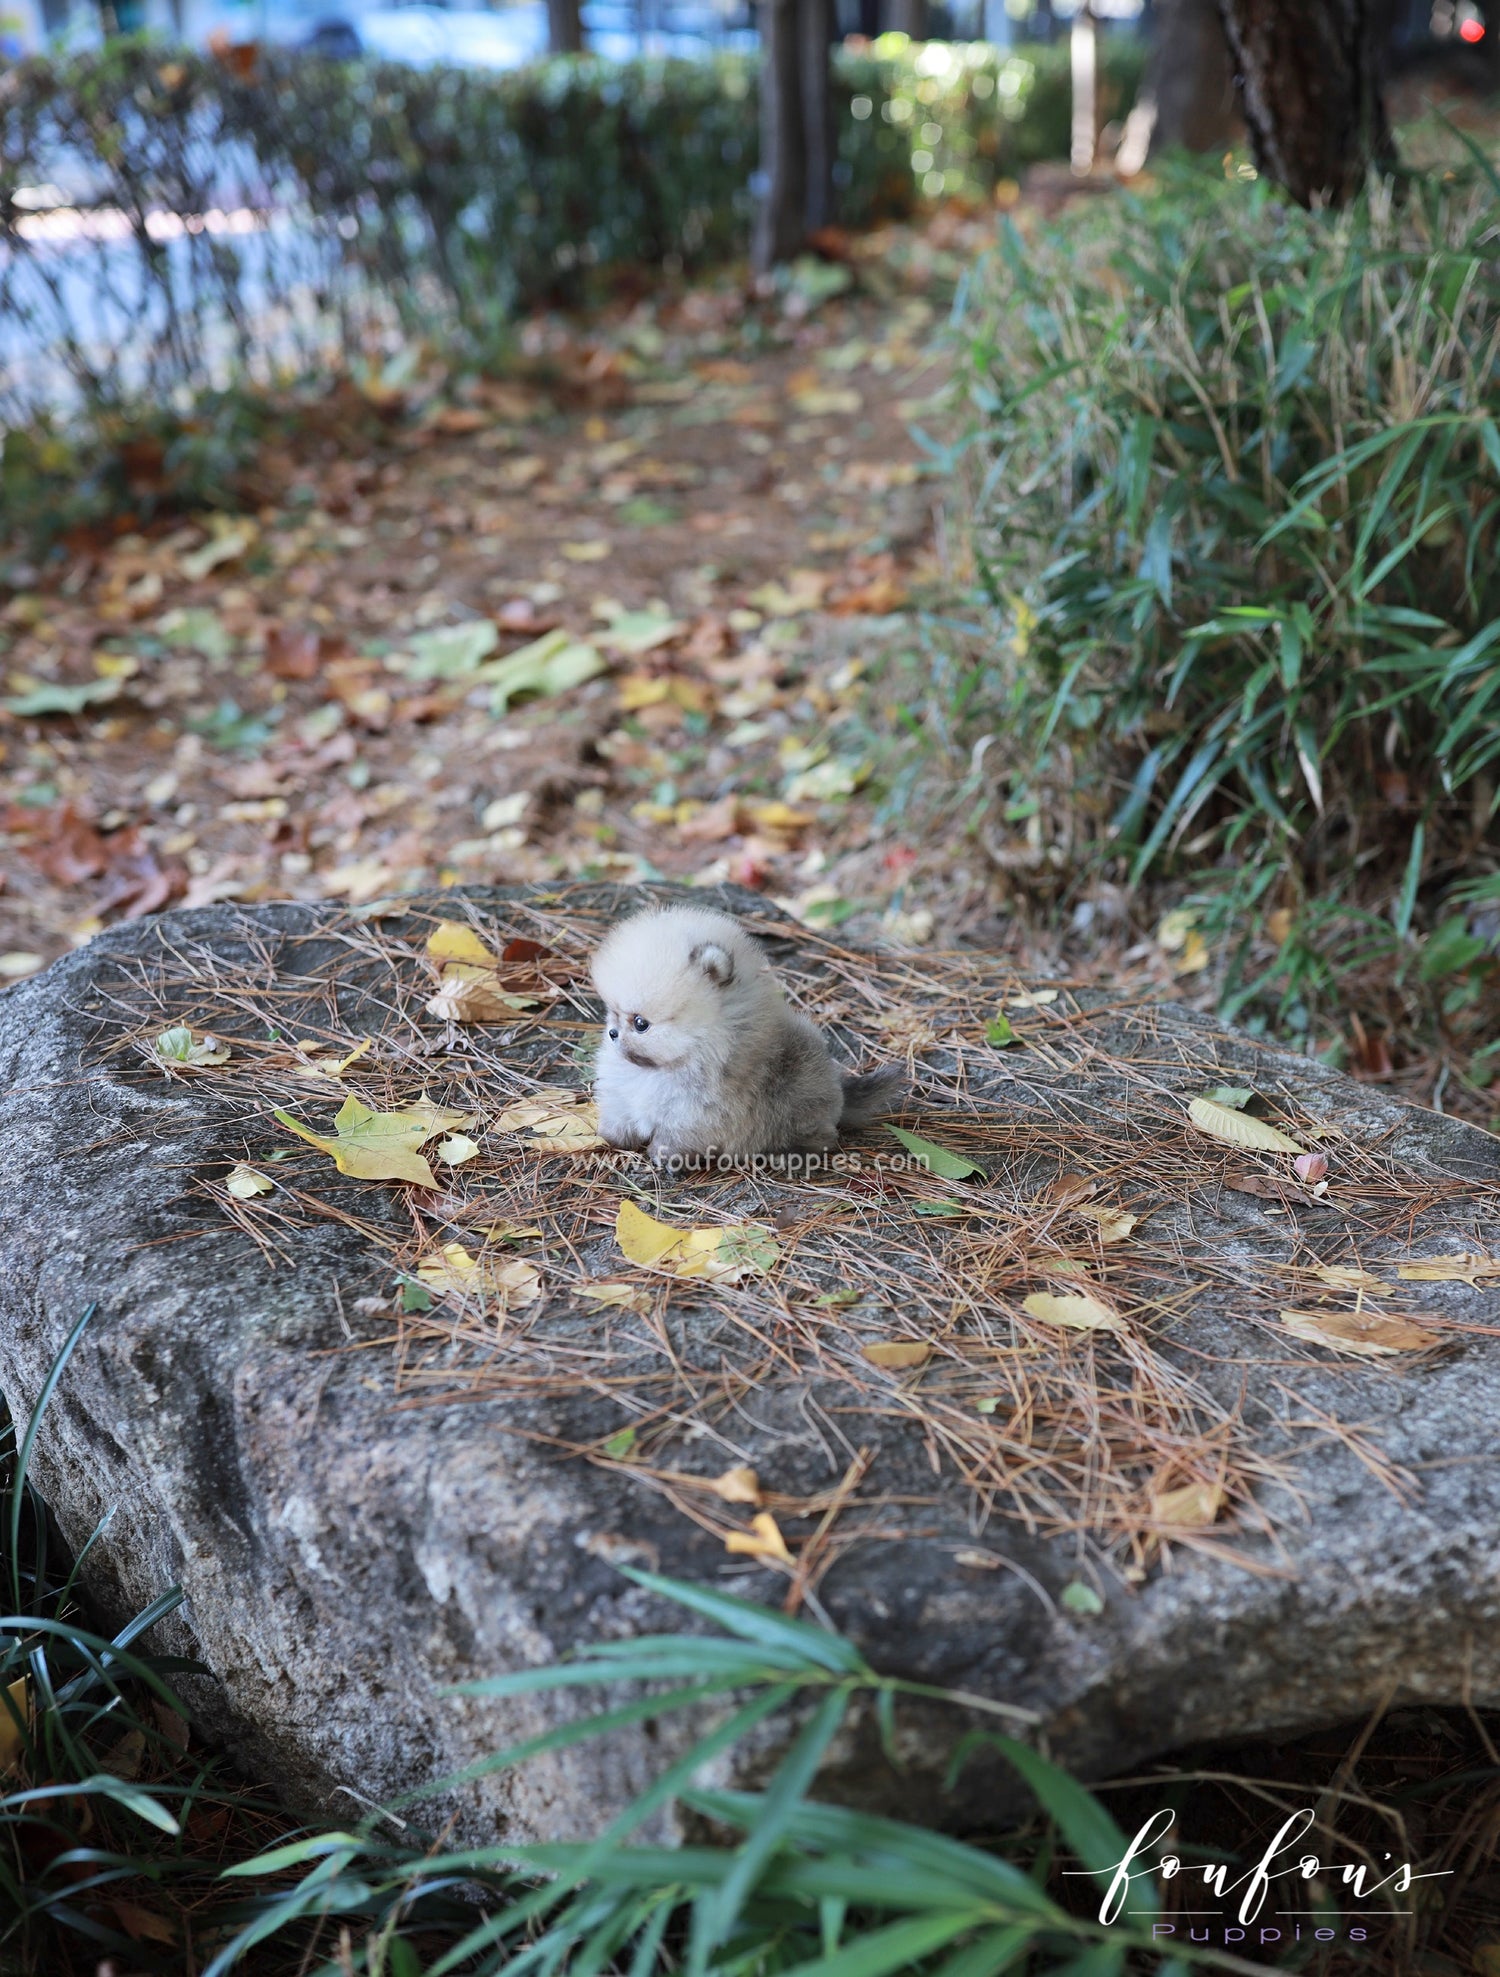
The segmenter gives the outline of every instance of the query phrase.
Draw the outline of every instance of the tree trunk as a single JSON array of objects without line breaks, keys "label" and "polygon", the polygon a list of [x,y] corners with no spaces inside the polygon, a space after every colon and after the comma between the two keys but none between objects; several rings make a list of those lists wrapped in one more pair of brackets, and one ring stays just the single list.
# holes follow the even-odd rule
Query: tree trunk
[{"label": "tree trunk", "polygon": [[1116,159],[1117,169],[1127,176],[1141,170],[1149,156],[1175,147],[1203,153],[1223,151],[1242,134],[1226,39],[1216,0],[1155,0],[1152,10],[1150,52],[1140,97],[1129,115]]},{"label": "tree trunk", "polygon": [[1303,207],[1341,206],[1360,188],[1370,167],[1387,168],[1395,161],[1395,147],[1383,100],[1386,12],[1377,0],[1218,0],[1258,168],[1278,182]]},{"label": "tree trunk", "polygon": [[905,33],[914,41],[926,40],[927,33],[927,0],[887,0],[886,13],[886,24],[889,31]]},{"label": "tree trunk", "polygon": [[547,0],[547,10],[549,34],[549,51],[552,55],[582,53],[583,41],[581,21],[580,0]]},{"label": "tree trunk", "polygon": [[1070,41],[1071,89],[1072,93],[1070,155],[1071,170],[1078,176],[1088,176],[1094,169],[1098,139],[1097,70],[1098,40],[1095,20],[1089,0],[1084,0],[1073,19]]},{"label": "tree trunk", "polygon": [[806,230],[810,234],[832,223],[834,194],[833,171],[836,148],[836,131],[832,100],[830,51],[834,24],[833,0],[799,0],[798,9],[801,102],[806,174],[804,213]]},{"label": "tree trunk", "polygon": [[[752,245],[752,266],[758,274],[795,255],[805,238],[808,200],[807,147],[804,126],[798,0],[760,0],[761,66],[761,192]],[[827,49],[823,48],[823,65],[827,68]]]}]

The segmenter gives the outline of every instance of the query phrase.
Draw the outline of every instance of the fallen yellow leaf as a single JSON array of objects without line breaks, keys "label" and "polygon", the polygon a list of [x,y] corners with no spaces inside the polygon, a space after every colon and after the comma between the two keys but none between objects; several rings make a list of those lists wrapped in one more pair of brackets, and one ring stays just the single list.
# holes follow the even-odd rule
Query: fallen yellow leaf
[{"label": "fallen yellow leaf", "polygon": [[501,989],[493,971],[461,965],[449,965],[443,970],[437,990],[424,1005],[424,1012],[435,1019],[463,1023],[480,1023],[504,1020],[537,1005],[538,997]]},{"label": "fallen yellow leaf", "polygon": [[1206,1527],[1214,1523],[1224,1503],[1225,1493],[1219,1484],[1199,1481],[1152,1494],[1151,1513],[1153,1521],[1180,1527]]},{"label": "fallen yellow leaf", "polygon": [[641,1316],[650,1309],[651,1295],[644,1287],[624,1281],[603,1281],[575,1286],[575,1294],[583,1299],[611,1308],[627,1309]]},{"label": "fallen yellow leaf", "polygon": [[724,1472],[707,1485],[714,1493],[726,1502],[754,1505],[760,1504],[762,1494],[757,1472],[749,1466],[736,1466]]},{"label": "fallen yellow leaf", "polygon": [[1196,927],[1188,930],[1181,950],[1177,953],[1173,962],[1173,972],[1179,975],[1201,972],[1208,967],[1211,958],[1210,951]]},{"label": "fallen yellow leaf", "polygon": [[1177,908],[1166,914],[1159,925],[1156,938],[1158,944],[1165,952],[1172,953],[1180,952],[1184,947],[1195,924],[1196,914],[1193,908]]},{"label": "fallen yellow leaf", "polygon": [[1206,1097],[1197,1097],[1190,1102],[1188,1117],[1200,1131],[1222,1142],[1242,1149],[1300,1154],[1306,1151],[1298,1143],[1265,1122]]},{"label": "fallen yellow leaf", "polygon": [[21,1727],[28,1719],[27,1679],[23,1676],[9,1684],[5,1692],[10,1708],[0,1704],[0,1775],[6,1773],[17,1763],[25,1748],[25,1741]]},{"label": "fallen yellow leaf", "polygon": [[477,1258],[460,1243],[451,1242],[441,1246],[437,1253],[424,1258],[418,1264],[417,1277],[427,1288],[441,1295],[451,1293],[462,1294],[478,1288],[479,1267]]},{"label": "fallen yellow leaf", "polygon": [[726,1536],[725,1545],[727,1552],[762,1558],[771,1558],[788,1565],[794,1564],[793,1554],[789,1550],[774,1518],[768,1512],[762,1512],[752,1518],[752,1532],[734,1531]]},{"label": "fallen yellow leaf", "polygon": [[1072,1212],[1096,1225],[1101,1243],[1107,1245],[1125,1240],[1131,1234],[1139,1219],[1136,1215],[1116,1208],[1080,1202],[1074,1205]]},{"label": "fallen yellow leaf", "polygon": [[439,964],[453,962],[466,964],[490,972],[498,970],[502,964],[500,955],[488,948],[473,928],[463,923],[442,920],[433,930],[426,943],[425,951],[429,960]]},{"label": "fallen yellow leaf", "polygon": [[792,833],[811,827],[817,820],[815,813],[798,809],[780,800],[773,800],[747,806],[754,823],[759,829]]},{"label": "fallen yellow leaf", "polygon": [[436,1157],[451,1167],[463,1164],[477,1157],[480,1151],[478,1144],[466,1135],[456,1134],[443,1139],[436,1148]]},{"label": "fallen yellow leaf", "polygon": [[1480,1278],[1500,1276],[1500,1260],[1480,1255],[1466,1255],[1421,1259],[1399,1266],[1398,1277],[1410,1281],[1441,1282],[1466,1282],[1475,1287]]},{"label": "fallen yellow leaf", "polygon": [[642,1267],[664,1269],[680,1277],[735,1283],[745,1276],[766,1273],[779,1255],[779,1248],[768,1232],[752,1224],[682,1230],[657,1221],[627,1198],[621,1202],[616,1228],[617,1240],[628,1260]]},{"label": "fallen yellow leaf", "polygon": [[544,1152],[582,1152],[602,1147],[605,1143],[598,1133],[598,1110],[595,1101],[586,1100],[576,1091],[564,1088],[547,1088],[539,1091],[532,1099],[519,1102],[505,1109],[495,1122],[497,1130],[509,1132],[531,1131],[533,1150]]},{"label": "fallen yellow leaf", "polygon": [[333,1158],[338,1171],[352,1177],[368,1180],[399,1180],[434,1188],[438,1185],[427,1162],[418,1149],[436,1133],[476,1123],[471,1117],[439,1108],[425,1098],[406,1110],[389,1113],[376,1113],[351,1094],[335,1115],[333,1136],[314,1132],[278,1109],[273,1116],[290,1131]]},{"label": "fallen yellow leaf", "polygon": [[1385,1356],[1424,1349],[1438,1343],[1437,1334],[1404,1318],[1373,1312],[1355,1311],[1311,1312],[1285,1309],[1279,1314],[1282,1326],[1302,1341],[1334,1350],[1369,1356]]},{"label": "fallen yellow leaf", "polygon": [[312,1054],[325,1048],[321,1043],[310,1041],[300,1042],[294,1047],[306,1057],[306,1063],[298,1067],[299,1074],[321,1079],[337,1080],[372,1048],[374,1039],[366,1038],[341,1058],[320,1057]]},{"label": "fallen yellow leaf", "polygon": [[419,1263],[416,1277],[437,1296],[475,1297],[500,1304],[502,1311],[534,1303],[541,1291],[541,1274],[535,1265],[520,1258],[501,1263],[473,1255],[457,1242],[449,1242]]},{"label": "fallen yellow leaf", "polygon": [[885,1370],[903,1370],[920,1366],[930,1357],[932,1349],[930,1343],[921,1341],[891,1341],[871,1344],[861,1347],[862,1356],[872,1364]]},{"label": "fallen yellow leaf", "polygon": [[1320,1265],[1312,1267],[1311,1274],[1331,1289],[1360,1292],[1372,1296],[1389,1296],[1395,1294],[1395,1286],[1362,1269],[1351,1266]]},{"label": "fallen yellow leaf", "polygon": [[225,1185],[228,1192],[237,1198],[247,1200],[273,1191],[274,1182],[262,1172],[243,1163],[237,1163],[226,1177]]},{"label": "fallen yellow leaf", "polygon": [[1084,1331],[1097,1330],[1123,1332],[1127,1329],[1118,1313],[1088,1293],[1060,1294],[1042,1292],[1029,1295],[1023,1300],[1023,1310],[1044,1322]]}]

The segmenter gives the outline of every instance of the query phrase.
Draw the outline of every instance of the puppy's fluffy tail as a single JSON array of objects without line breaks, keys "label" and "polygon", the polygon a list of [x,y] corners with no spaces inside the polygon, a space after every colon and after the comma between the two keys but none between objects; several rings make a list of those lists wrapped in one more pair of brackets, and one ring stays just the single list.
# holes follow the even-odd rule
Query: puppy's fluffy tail
[{"label": "puppy's fluffy tail", "polygon": [[896,1109],[907,1088],[905,1077],[900,1067],[892,1065],[864,1074],[844,1073],[842,1077],[843,1103],[839,1124],[840,1130],[856,1130],[874,1122]]}]

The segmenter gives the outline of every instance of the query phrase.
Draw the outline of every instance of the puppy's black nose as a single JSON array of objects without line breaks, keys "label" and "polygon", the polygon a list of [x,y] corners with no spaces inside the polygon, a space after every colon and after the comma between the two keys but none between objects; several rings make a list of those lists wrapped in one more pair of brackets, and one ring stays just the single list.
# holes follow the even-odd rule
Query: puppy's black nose
[{"label": "puppy's black nose", "polygon": [[618,1040],[619,1036],[618,1028],[610,1027],[608,1031],[609,1040]]}]

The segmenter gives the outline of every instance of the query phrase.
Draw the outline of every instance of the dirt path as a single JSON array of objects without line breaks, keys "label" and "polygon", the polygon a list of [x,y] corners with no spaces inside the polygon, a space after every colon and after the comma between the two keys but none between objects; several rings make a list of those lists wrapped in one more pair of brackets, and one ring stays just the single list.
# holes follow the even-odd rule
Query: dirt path
[{"label": "dirt path", "polygon": [[[5,799],[0,969],[20,977],[119,918],[225,898],[340,897],[357,904],[434,881],[727,876],[839,916],[849,907],[831,873],[852,857],[860,906],[919,939],[899,896],[910,853],[880,817],[868,684],[882,656],[911,637],[904,607],[940,579],[930,480],[910,430],[943,384],[942,287],[980,222],[865,239],[852,267],[818,265],[782,299],[751,303],[728,278],[582,327],[550,319],[527,328],[528,382],[378,388],[260,463],[279,498],[253,514],[167,519],[107,543],[77,541],[4,608],[6,703],[0,731]],[[492,676],[513,653],[544,692],[518,699]]]}]

